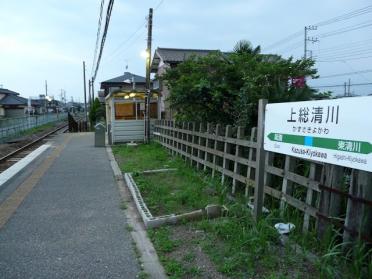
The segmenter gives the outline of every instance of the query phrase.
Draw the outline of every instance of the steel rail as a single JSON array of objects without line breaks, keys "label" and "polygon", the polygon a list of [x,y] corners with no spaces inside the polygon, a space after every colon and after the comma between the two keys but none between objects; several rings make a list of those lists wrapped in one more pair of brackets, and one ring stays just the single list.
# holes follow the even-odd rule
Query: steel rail
[{"label": "steel rail", "polygon": [[29,143],[28,143],[25,145],[16,150],[15,150],[8,154],[0,158],[0,163],[2,163],[9,159],[11,157],[19,153],[32,146],[36,144],[47,137],[56,132],[64,128],[68,127],[68,124],[67,124],[53,130]]}]

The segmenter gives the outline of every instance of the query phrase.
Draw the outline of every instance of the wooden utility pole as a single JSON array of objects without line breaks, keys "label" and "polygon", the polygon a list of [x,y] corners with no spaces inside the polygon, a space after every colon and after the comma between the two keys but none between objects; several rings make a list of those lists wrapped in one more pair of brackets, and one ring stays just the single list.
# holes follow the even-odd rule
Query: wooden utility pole
[{"label": "wooden utility pole", "polygon": [[83,75],[84,91],[84,101],[85,117],[86,123],[88,123],[87,109],[86,94],[86,81],[85,66],[85,61],[83,61]]},{"label": "wooden utility pole", "polygon": [[47,80],[45,80],[45,95],[44,102],[45,110],[45,114],[47,114],[47,98],[46,98],[48,95],[48,89]]},{"label": "wooden utility pole", "polygon": [[93,107],[92,106],[91,91],[91,80],[89,80],[89,108]]},{"label": "wooden utility pole", "polygon": [[92,79],[91,83],[91,87],[92,99],[92,106],[93,104],[95,99],[94,92],[94,82]]},{"label": "wooden utility pole", "polygon": [[146,54],[146,99],[145,106],[146,104],[145,113],[145,141],[147,144],[150,140],[150,104],[151,98],[150,77],[151,55],[152,30],[152,25],[153,9],[151,8],[149,9],[148,24],[148,33]]}]

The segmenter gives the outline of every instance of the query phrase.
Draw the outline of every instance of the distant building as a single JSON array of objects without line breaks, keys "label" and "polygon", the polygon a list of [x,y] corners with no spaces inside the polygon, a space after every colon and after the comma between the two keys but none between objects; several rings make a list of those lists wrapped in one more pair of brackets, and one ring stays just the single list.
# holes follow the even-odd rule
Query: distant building
[{"label": "distant building", "polygon": [[20,94],[16,92],[7,89],[1,88],[0,89],[0,118],[7,118],[20,117],[24,116],[25,112],[25,108],[27,107],[27,99],[20,96],[19,97]]},{"label": "distant building", "polygon": [[[158,47],[155,51],[152,61],[151,68],[151,72],[156,74],[159,77],[163,75],[167,69],[176,67],[180,63],[188,59],[193,56],[201,57],[206,56],[212,52],[215,52],[219,50],[192,49],[163,48]],[[173,119],[173,113],[167,100],[169,96],[169,89],[159,80],[153,81],[154,85],[154,89],[158,89],[161,96],[161,100],[160,104],[162,113],[162,118],[169,119]]]}]

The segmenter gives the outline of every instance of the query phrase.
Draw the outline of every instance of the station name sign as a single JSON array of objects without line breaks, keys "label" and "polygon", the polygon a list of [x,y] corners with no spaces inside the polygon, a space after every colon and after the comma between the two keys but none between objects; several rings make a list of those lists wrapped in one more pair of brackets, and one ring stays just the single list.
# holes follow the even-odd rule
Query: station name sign
[{"label": "station name sign", "polygon": [[269,104],[266,107],[265,115],[264,150],[290,155],[301,158],[368,171],[372,172],[372,96],[326,100]]}]

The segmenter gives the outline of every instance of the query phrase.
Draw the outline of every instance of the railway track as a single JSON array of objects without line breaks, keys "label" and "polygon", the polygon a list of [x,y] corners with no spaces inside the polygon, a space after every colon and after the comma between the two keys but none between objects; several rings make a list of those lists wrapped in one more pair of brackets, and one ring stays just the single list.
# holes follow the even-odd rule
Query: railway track
[{"label": "railway track", "polygon": [[63,133],[67,131],[68,129],[68,124],[64,123],[53,130],[39,137],[31,142],[25,144],[19,148],[11,152],[0,158],[0,173],[4,172],[7,169],[25,157],[40,146],[45,143],[45,140],[52,135],[58,133]]}]

